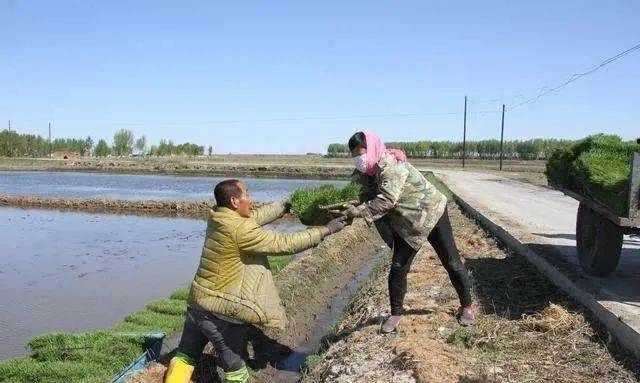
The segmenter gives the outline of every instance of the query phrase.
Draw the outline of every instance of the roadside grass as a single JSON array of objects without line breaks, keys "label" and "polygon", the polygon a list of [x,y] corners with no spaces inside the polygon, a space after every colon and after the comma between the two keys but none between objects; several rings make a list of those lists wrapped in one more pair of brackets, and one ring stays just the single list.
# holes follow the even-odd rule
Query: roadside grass
[{"label": "roadside grass", "polygon": [[469,349],[473,347],[473,341],[474,341],[472,332],[467,328],[462,327],[457,329],[450,333],[447,339],[447,342],[457,347],[465,349]]}]

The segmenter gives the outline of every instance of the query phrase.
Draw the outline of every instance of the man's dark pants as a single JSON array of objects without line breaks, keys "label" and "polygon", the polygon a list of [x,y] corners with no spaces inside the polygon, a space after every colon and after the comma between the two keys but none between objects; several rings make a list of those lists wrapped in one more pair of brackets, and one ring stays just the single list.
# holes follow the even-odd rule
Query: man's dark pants
[{"label": "man's dark pants", "polygon": [[186,314],[185,324],[179,346],[177,351],[188,355],[196,362],[200,360],[204,348],[209,341],[213,344],[215,350],[219,358],[220,367],[226,372],[239,370],[245,365],[242,357],[246,341],[248,326],[245,324],[232,323],[219,318],[213,314],[197,309],[189,308]]}]

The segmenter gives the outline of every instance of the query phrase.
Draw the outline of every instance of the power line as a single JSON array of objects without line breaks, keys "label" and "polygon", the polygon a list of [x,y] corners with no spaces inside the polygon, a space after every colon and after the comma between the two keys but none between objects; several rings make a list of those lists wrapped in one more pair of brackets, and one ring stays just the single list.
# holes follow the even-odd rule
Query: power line
[{"label": "power line", "polygon": [[524,105],[531,104],[537,101],[548,94],[556,92],[573,82],[581,78],[591,74],[603,67],[635,51],[640,49],[640,43],[639,43],[605,60],[599,64],[585,72],[572,74],[566,81],[554,87],[550,88],[546,87],[541,89],[546,89],[537,95],[508,108],[510,110],[517,108]]},{"label": "power line", "polygon": [[[511,101],[520,98],[525,98],[525,94],[515,94],[517,95],[496,98],[490,99],[482,99],[478,100],[470,99],[467,101],[471,104],[481,105],[485,105],[499,103],[503,103]],[[540,91],[541,91],[545,89],[541,89]]]}]

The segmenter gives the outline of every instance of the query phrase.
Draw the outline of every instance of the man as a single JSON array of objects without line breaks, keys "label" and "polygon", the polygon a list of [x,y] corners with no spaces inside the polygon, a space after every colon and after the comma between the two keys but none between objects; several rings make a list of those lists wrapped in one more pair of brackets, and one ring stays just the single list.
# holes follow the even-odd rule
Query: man
[{"label": "man", "polygon": [[265,231],[262,226],[282,217],[291,207],[287,200],[252,210],[247,188],[241,181],[232,179],[223,181],[216,185],[214,192],[217,205],[210,213],[207,226],[204,246],[199,266],[191,286],[188,302],[189,308],[187,312],[182,336],[176,356],[171,360],[164,383],[188,383],[193,372],[195,363],[199,359],[204,347],[210,340],[220,358],[220,365],[225,372],[226,382],[243,383],[249,379],[249,373],[241,356],[246,339],[247,324],[284,328],[286,319],[273,278],[268,265],[267,256],[283,256],[302,251],[317,245],[327,236],[343,229],[345,225],[345,217],[334,219],[326,225],[288,234]]}]

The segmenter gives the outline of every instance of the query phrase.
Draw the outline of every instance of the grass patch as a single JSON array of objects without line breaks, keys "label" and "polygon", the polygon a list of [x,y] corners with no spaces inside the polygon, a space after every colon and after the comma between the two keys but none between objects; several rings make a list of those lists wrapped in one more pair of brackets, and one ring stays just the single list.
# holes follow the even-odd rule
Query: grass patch
[{"label": "grass patch", "polygon": [[30,341],[29,345],[34,352],[33,358],[39,362],[68,361],[80,362],[98,366],[113,376],[130,364],[134,360],[145,350],[146,343],[144,337],[140,335],[127,336],[105,331],[80,334],[67,334],[63,333],[45,334]]},{"label": "grass patch", "polygon": [[134,313],[125,317],[124,321],[111,329],[74,334],[61,332],[43,334],[30,339],[27,344],[33,353],[30,357],[10,360],[0,361],[0,383],[81,383],[108,382],[141,355],[148,348],[144,334],[162,332],[168,333],[176,331],[182,327],[187,306],[186,301],[189,289],[183,288],[174,291],[169,299],[160,300],[149,303],[146,310]]},{"label": "grass patch", "polygon": [[322,356],[321,356],[317,354],[312,354],[307,357],[306,361],[304,366],[305,370],[310,370],[322,360]]},{"label": "grass patch", "polygon": [[170,299],[179,300],[185,300],[185,302],[188,298],[189,293],[190,289],[189,287],[183,287],[185,288],[180,288],[173,291],[170,296]]},{"label": "grass patch", "polygon": [[465,349],[469,349],[473,347],[474,343],[473,337],[473,333],[467,328],[461,327],[452,332],[447,338],[447,342],[457,347]]},{"label": "grass patch", "polygon": [[187,310],[187,304],[185,300],[177,299],[166,299],[154,301],[146,305],[147,310],[158,313],[172,315],[184,315]]},{"label": "grass patch", "polygon": [[71,382],[94,383],[102,383],[110,381],[115,375],[103,369],[102,366],[83,362],[65,361],[56,361],[36,362],[29,358],[0,361],[0,375],[2,383],[52,383]]},{"label": "grass patch", "polygon": [[278,272],[281,270],[295,258],[295,255],[289,255],[285,256],[277,256],[272,257],[270,256],[266,257],[268,258],[269,267],[272,272]]},{"label": "grass patch", "polygon": [[0,362],[0,376],[2,382],[56,383],[61,382],[105,382],[111,379],[144,352],[146,346],[144,337],[140,335],[123,335],[107,330],[77,334],[55,333],[44,334],[31,339],[27,344],[33,352],[32,357],[4,361]]},{"label": "grass patch", "polygon": [[628,201],[627,195],[631,172],[630,159],[633,152],[640,152],[640,144],[622,141],[618,136],[601,134],[587,137],[553,153],[547,164],[546,174],[550,184],[566,188],[582,195],[593,198],[608,206],[618,214],[624,216],[628,211]]},{"label": "grass patch", "polygon": [[319,206],[331,204],[351,200],[357,200],[360,192],[360,185],[352,183],[342,188],[337,188],[332,185],[325,185],[318,187],[305,187],[297,189],[291,196],[292,206],[292,212],[298,216],[303,224],[308,225],[321,225],[327,222],[327,217],[319,208]]},{"label": "grass patch", "polygon": [[113,330],[121,333],[135,334],[148,332],[147,330],[150,326],[146,324],[130,322],[122,322],[117,325],[113,327]]},{"label": "grass patch", "polygon": [[180,329],[184,323],[184,319],[182,315],[171,315],[154,312],[149,310],[146,310],[127,315],[124,320],[125,323],[129,323],[137,325],[144,326],[147,332],[163,332],[168,333],[176,331]]}]

